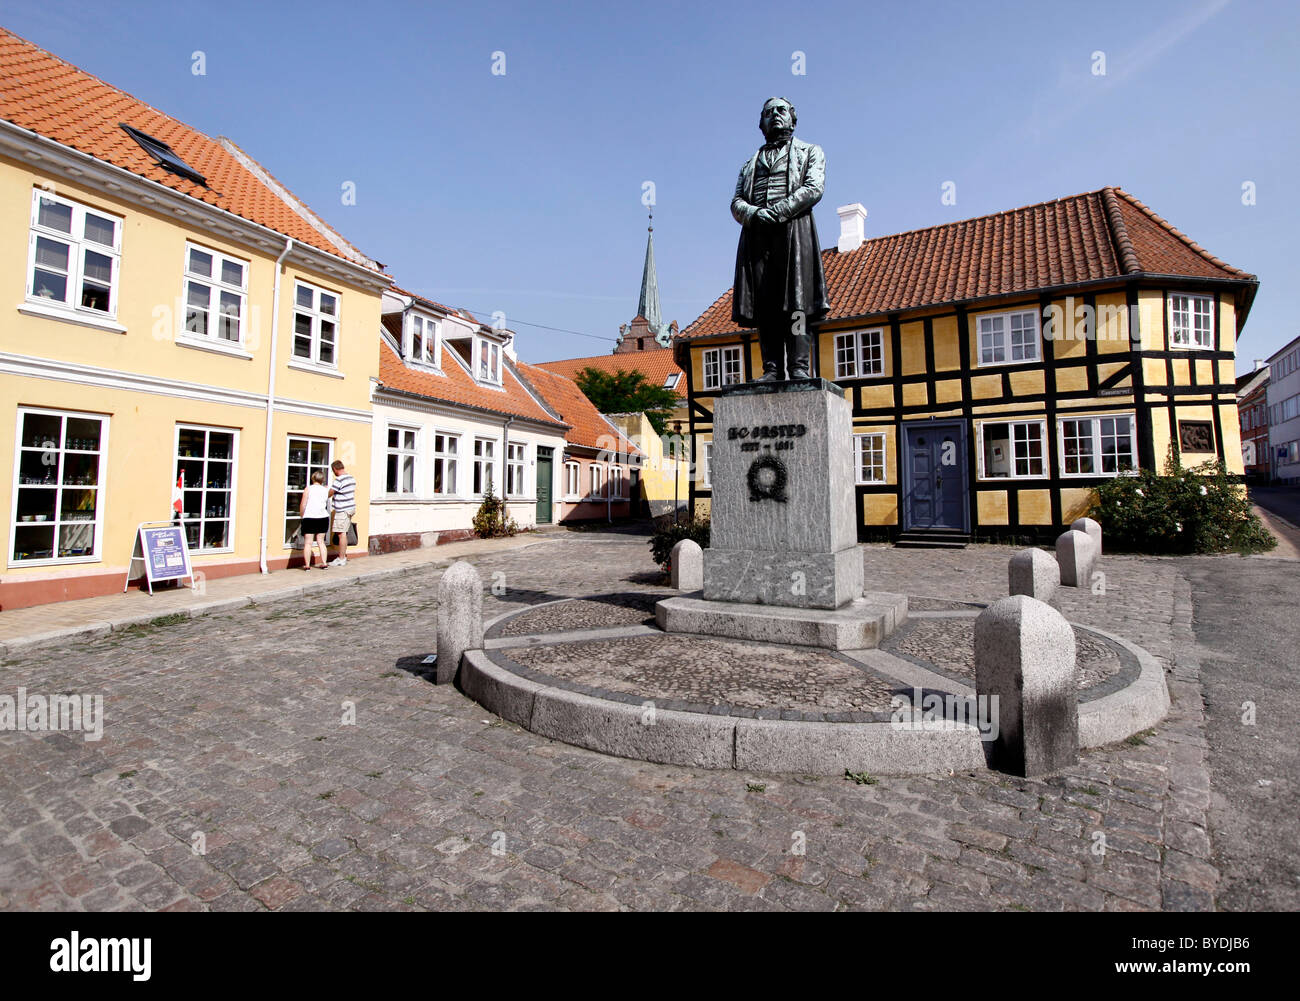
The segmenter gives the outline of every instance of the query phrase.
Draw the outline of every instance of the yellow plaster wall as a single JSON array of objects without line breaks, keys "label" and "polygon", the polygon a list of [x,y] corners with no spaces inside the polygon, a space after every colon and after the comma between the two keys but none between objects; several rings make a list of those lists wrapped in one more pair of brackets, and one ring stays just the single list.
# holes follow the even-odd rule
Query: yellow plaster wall
[{"label": "yellow plaster wall", "polygon": [[999,525],[1007,526],[1009,522],[1008,507],[1008,496],[1007,491],[992,491],[982,490],[977,492],[977,515],[979,524],[984,526]]},{"label": "yellow plaster wall", "polygon": [[919,321],[900,324],[901,340],[901,375],[920,374],[926,372],[925,355],[924,324]]},{"label": "yellow plaster wall", "polygon": [[1090,488],[1065,488],[1061,490],[1062,514],[1062,521],[1067,526],[1078,518],[1086,516],[1096,498],[1096,493],[1094,489]]},{"label": "yellow plaster wall", "polygon": [[865,524],[873,526],[880,526],[897,525],[899,520],[897,495],[893,494],[865,494],[864,499],[864,506]]},{"label": "yellow plaster wall", "polygon": [[957,371],[961,369],[958,324],[955,316],[946,316],[932,320],[932,334],[934,345],[934,354],[936,371]]},{"label": "yellow plaster wall", "polygon": [[1027,525],[1051,525],[1051,512],[1050,491],[1041,489],[1020,489],[1018,493],[1018,511],[1020,524]]}]

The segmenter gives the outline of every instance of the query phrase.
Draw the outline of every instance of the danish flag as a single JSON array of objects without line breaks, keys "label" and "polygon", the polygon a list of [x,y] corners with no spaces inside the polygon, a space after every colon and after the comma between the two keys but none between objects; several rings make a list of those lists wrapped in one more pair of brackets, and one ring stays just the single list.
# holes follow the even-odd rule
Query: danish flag
[{"label": "danish flag", "polygon": [[180,514],[182,510],[183,490],[183,474],[179,475],[176,483],[172,490],[172,507],[177,514]]}]

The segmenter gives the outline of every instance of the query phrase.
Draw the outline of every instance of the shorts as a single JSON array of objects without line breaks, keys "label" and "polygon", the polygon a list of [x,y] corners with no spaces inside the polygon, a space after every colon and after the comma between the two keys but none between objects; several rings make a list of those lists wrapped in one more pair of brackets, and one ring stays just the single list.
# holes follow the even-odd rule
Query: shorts
[{"label": "shorts", "polygon": [[333,517],[332,532],[336,534],[342,533],[346,533],[350,530],[352,523],[351,513],[344,511],[335,511]]},{"label": "shorts", "polygon": [[303,518],[301,522],[301,531],[304,536],[313,535],[323,535],[327,533],[329,524],[328,516],[319,518]]}]

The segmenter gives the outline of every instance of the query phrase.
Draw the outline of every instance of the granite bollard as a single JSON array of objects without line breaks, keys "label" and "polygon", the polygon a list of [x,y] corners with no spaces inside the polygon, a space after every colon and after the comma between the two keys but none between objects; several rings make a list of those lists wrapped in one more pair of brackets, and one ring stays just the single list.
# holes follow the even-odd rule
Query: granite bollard
[{"label": "granite bollard", "polygon": [[703,551],[698,543],[690,539],[682,539],[673,546],[670,559],[671,575],[671,586],[676,589],[689,592],[700,591],[703,587]]},{"label": "granite bollard", "polygon": [[1010,558],[1008,566],[1008,586],[1010,595],[1022,594],[1045,602],[1051,599],[1060,585],[1061,577],[1059,565],[1051,555],[1041,549],[1033,548],[1016,553]]},{"label": "granite bollard", "polygon": [[1093,539],[1096,547],[1096,558],[1100,559],[1102,552],[1102,529],[1100,524],[1095,520],[1089,517],[1082,517],[1074,521],[1070,526],[1071,530],[1083,532]]},{"label": "granite bollard", "polygon": [[445,571],[438,583],[437,652],[435,684],[454,683],[460,664],[462,655],[466,650],[482,649],[484,641],[482,602],[482,582],[479,572],[467,562],[461,561],[455,563]]},{"label": "granite bollard", "polygon": [[1028,778],[1054,772],[1077,762],[1079,745],[1076,643],[1072,627],[1057,610],[1027,595],[1013,595],[991,604],[975,621],[974,640],[977,695],[996,699],[999,725],[997,738],[988,746],[989,767]]},{"label": "granite bollard", "polygon": [[1060,572],[1060,581],[1062,585],[1076,587],[1088,587],[1097,559],[1097,543],[1084,532],[1072,529],[1061,534],[1056,541],[1056,558]]}]

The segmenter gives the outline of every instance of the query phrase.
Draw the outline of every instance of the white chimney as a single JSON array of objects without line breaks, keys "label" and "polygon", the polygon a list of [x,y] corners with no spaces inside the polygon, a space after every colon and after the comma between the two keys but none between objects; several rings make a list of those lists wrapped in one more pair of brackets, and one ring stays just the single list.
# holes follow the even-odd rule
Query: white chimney
[{"label": "white chimney", "polygon": [[860,203],[854,203],[849,205],[838,207],[836,211],[840,219],[841,227],[837,250],[841,253],[847,253],[858,249],[865,240],[865,223],[868,213],[864,206]]}]

